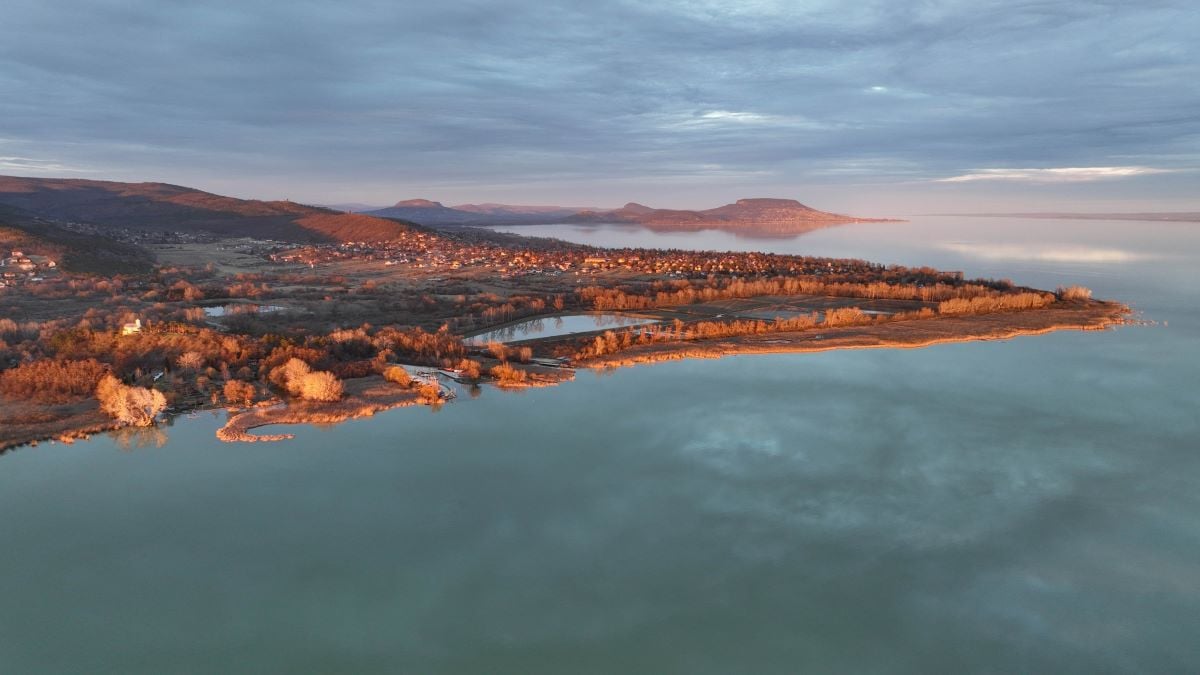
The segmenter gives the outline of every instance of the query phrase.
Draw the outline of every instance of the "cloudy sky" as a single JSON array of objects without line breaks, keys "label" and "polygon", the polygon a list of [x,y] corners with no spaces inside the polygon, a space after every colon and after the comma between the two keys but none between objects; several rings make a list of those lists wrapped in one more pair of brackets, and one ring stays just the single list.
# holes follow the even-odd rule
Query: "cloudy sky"
[{"label": "cloudy sky", "polygon": [[882,215],[969,209],[1200,209],[1200,9],[1194,0],[818,0],[590,0],[582,1],[208,0],[6,0],[0,27],[0,173],[180,183],[236,196],[382,204],[406,198],[608,206],[632,200],[663,206],[706,207],[744,196],[792,197],[823,208]]}]

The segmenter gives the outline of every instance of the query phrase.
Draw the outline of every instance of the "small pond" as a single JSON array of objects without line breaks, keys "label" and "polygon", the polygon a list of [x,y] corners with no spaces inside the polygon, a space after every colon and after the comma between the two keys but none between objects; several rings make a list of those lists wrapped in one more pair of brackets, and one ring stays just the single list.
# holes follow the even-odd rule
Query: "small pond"
[{"label": "small pond", "polygon": [[466,338],[465,343],[472,345],[483,345],[494,341],[503,343],[538,338],[553,337],[654,323],[659,320],[613,313],[590,313],[532,319],[477,335]]}]

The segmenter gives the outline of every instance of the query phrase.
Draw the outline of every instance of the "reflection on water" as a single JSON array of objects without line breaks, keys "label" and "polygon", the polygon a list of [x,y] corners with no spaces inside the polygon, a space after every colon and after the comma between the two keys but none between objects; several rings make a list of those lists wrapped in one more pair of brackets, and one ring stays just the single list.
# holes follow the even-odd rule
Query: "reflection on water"
[{"label": "reflection on water", "polygon": [[965,255],[990,260],[1021,260],[1063,263],[1124,263],[1152,259],[1150,255],[1118,249],[1081,246],[1065,244],[1028,245],[1014,244],[992,244],[969,242],[946,242],[939,245],[942,249]]},{"label": "reflection on water", "polygon": [[464,342],[475,345],[483,345],[493,342],[505,343],[528,339],[560,336],[653,323],[655,319],[643,318],[613,313],[589,313],[591,314],[568,315],[528,320],[512,325],[467,338]]},{"label": "reflection on water", "polygon": [[111,432],[114,443],[117,447],[123,450],[130,450],[146,448],[162,448],[167,444],[168,436],[166,429],[160,426],[153,427],[125,427]]},{"label": "reflection on water", "polygon": [[[1073,332],[909,350],[865,350],[685,361],[629,369],[511,395],[487,387],[478,398],[459,397],[436,414],[407,408],[321,430],[297,425],[287,443],[238,445],[216,442],[217,417],[179,418],[162,452],[121,453],[115,437],[21,449],[0,458],[0,598],[0,672],[418,672],[422,673],[1193,672],[1200,661],[1200,423],[1197,419],[1200,334],[1200,231],[1182,224],[929,219],[909,223],[852,225],[779,242],[778,250],[936,266],[1043,287],[1083,281],[1101,296],[1125,300],[1169,327]],[[1044,243],[1135,254],[1030,260],[942,248],[946,241],[1036,248]],[[696,233],[695,246],[715,249],[709,233]]]},{"label": "reflection on water", "polygon": [[273,305],[261,305],[249,303],[232,303],[224,305],[204,307],[205,316],[212,318],[216,318],[240,314],[259,313],[267,313],[285,310],[285,307]]}]

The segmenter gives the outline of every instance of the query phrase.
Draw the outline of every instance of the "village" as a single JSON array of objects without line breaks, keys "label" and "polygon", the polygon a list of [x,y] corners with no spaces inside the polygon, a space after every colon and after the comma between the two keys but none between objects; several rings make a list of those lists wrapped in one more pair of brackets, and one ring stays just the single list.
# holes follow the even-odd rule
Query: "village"
[{"label": "village", "polygon": [[6,258],[0,259],[0,288],[9,287],[14,287],[26,284],[36,284],[45,281],[48,276],[53,276],[58,274],[57,262],[46,256],[31,254],[27,254],[20,250],[12,250]]}]

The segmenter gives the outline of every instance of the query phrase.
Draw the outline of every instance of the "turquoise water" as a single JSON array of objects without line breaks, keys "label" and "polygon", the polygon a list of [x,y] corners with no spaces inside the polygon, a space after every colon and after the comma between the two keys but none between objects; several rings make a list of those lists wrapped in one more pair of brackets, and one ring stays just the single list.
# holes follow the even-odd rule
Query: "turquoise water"
[{"label": "turquoise water", "polygon": [[[44,444],[0,456],[0,599],[0,673],[393,673],[1195,672],[1200,661],[1200,397],[1199,229],[1189,224],[926,219],[908,224],[858,225],[747,245],[942,267],[1044,287],[1077,282],[1133,304],[1158,325],[926,348],[748,356],[587,373],[560,387],[458,399],[439,410],[404,409],[330,428],[295,427],[296,440],[275,444],[221,444],[212,437],[220,418],[181,419],[160,438],[98,438],[74,445]],[[569,237],[660,237],[643,232],[555,230]],[[711,232],[672,239],[710,249]]]}]

